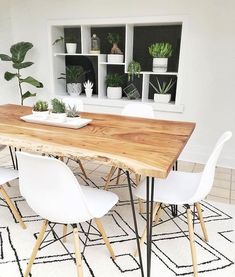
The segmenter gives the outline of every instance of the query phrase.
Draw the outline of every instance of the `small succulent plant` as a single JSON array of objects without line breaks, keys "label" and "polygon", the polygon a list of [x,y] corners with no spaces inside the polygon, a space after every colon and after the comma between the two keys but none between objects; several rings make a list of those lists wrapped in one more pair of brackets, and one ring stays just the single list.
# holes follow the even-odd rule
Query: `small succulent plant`
[{"label": "small succulent plant", "polygon": [[92,89],[94,84],[90,81],[89,80],[83,83],[85,89]]},{"label": "small succulent plant", "polygon": [[64,113],[66,112],[65,103],[63,101],[56,98],[55,98],[51,100],[52,108],[52,113]]},{"label": "small succulent plant", "polygon": [[43,112],[44,111],[48,111],[48,103],[45,101],[37,101],[33,106],[33,111]]},{"label": "small succulent plant", "polygon": [[167,58],[171,57],[173,51],[172,46],[170,43],[166,42],[162,42],[158,43],[155,43],[150,46],[149,47],[149,54],[154,58]]},{"label": "small succulent plant", "polygon": [[167,94],[169,91],[173,86],[176,82],[177,81],[172,81],[172,78],[168,83],[164,81],[163,81],[162,85],[156,76],[157,84],[157,85],[156,87],[153,83],[149,82],[150,84],[156,92],[156,93],[161,94]]},{"label": "small succulent plant", "polygon": [[76,106],[71,107],[69,104],[68,107],[66,111],[67,115],[67,117],[73,118],[75,117],[79,117],[80,115],[80,114],[77,108],[76,107]]}]

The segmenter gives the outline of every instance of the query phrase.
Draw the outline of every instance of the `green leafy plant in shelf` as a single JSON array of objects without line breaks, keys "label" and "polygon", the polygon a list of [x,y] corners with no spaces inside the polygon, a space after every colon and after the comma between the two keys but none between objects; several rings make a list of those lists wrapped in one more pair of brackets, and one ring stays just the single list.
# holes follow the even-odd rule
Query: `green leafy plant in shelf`
[{"label": "green leafy plant in shelf", "polygon": [[164,81],[163,80],[162,85],[160,82],[158,78],[156,77],[157,82],[157,86],[156,86],[151,82],[149,82],[150,84],[156,92],[156,93],[161,94],[167,94],[176,82],[177,81],[172,81],[172,78],[168,83]]},{"label": "green leafy plant in shelf", "polygon": [[40,100],[36,102],[33,106],[33,111],[43,112],[44,111],[48,111],[48,103],[46,101],[42,101]]},{"label": "green leafy plant in shelf", "polygon": [[55,40],[52,44],[53,46],[56,45],[56,44],[64,41],[66,43],[77,43],[77,39],[76,37],[71,35],[72,36],[69,36],[65,38],[62,36],[58,37],[60,38],[55,39]]},{"label": "green leafy plant in shelf", "polygon": [[158,43],[155,43],[150,46],[149,45],[148,51],[149,49],[149,54],[154,58],[167,58],[171,57],[173,51],[172,46],[170,43],[166,42],[162,42]]},{"label": "green leafy plant in shelf", "polygon": [[51,100],[52,108],[52,113],[65,113],[66,111],[66,107],[64,102],[63,101],[56,98],[55,98]]},{"label": "green leafy plant in shelf", "polygon": [[108,33],[107,38],[108,42],[112,45],[111,52],[111,54],[123,54],[119,47],[118,46],[119,40],[120,42],[120,38],[119,34],[115,33]]},{"label": "green leafy plant in shelf", "polygon": [[66,69],[66,73],[61,73],[61,77],[57,78],[60,79],[66,79],[67,81],[67,83],[79,83],[82,76],[89,72],[90,71],[84,71],[83,67],[81,66],[67,66]]},{"label": "green leafy plant in shelf", "polygon": [[33,93],[29,91],[23,92],[23,88],[22,85],[24,84],[28,84],[34,87],[39,88],[43,88],[43,84],[37,80],[30,76],[23,78],[21,74],[21,70],[29,67],[34,64],[32,63],[34,62],[24,61],[25,57],[28,51],[32,48],[33,48],[33,44],[29,42],[20,42],[11,46],[10,49],[11,56],[10,56],[6,54],[0,54],[0,60],[5,61],[13,63],[12,64],[13,69],[17,71],[13,72],[8,72],[10,71],[5,72],[4,77],[6,81],[9,81],[15,78],[17,79],[19,90],[21,101],[21,105],[23,105],[25,99],[34,96],[36,96],[36,93]]},{"label": "green leafy plant in shelf", "polygon": [[133,60],[133,61],[130,62],[128,66],[128,81],[133,81],[135,76],[139,77],[138,78],[140,77],[141,67],[140,63],[137,62]]},{"label": "green leafy plant in shelf", "polygon": [[71,107],[70,105],[69,105],[66,111],[67,115],[67,117],[71,118],[75,118],[80,116],[80,112],[79,111],[76,107],[76,106]]},{"label": "green leafy plant in shelf", "polygon": [[113,74],[108,74],[106,77],[106,81],[107,87],[121,87],[124,83],[124,76],[117,73]]}]

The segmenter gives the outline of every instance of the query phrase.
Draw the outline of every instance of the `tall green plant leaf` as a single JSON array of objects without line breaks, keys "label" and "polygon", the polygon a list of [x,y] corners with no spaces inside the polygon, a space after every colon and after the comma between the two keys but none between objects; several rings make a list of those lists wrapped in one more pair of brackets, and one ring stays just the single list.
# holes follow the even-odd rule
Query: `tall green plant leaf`
[{"label": "tall green plant leaf", "polygon": [[22,63],[24,60],[25,56],[29,50],[33,47],[33,44],[29,42],[21,42],[14,44],[10,49],[10,51],[12,55],[12,59],[13,63]]},{"label": "tall green plant leaf", "polygon": [[27,98],[36,96],[36,93],[32,93],[29,91],[25,92],[22,96],[22,99],[23,101]]},{"label": "tall green plant leaf", "polygon": [[14,63],[13,66],[15,69],[21,69],[26,68],[32,65],[34,63],[32,62],[24,62],[22,63]]},{"label": "tall green plant leaf", "polygon": [[10,81],[11,80],[18,75],[17,73],[5,72],[4,77],[6,81]]},{"label": "tall green plant leaf", "polygon": [[0,59],[3,61],[12,61],[12,58],[9,56],[5,54],[0,54]]},{"label": "tall green plant leaf", "polygon": [[24,79],[20,79],[21,83],[27,83],[38,88],[43,88],[43,84],[32,77],[30,76],[28,76],[28,77]]}]

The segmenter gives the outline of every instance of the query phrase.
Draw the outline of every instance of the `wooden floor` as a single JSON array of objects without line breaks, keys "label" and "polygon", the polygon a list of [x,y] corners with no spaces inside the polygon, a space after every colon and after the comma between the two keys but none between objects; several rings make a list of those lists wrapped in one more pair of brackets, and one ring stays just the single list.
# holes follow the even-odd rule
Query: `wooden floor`
[{"label": "wooden floor", "polygon": [[[215,177],[214,183],[211,192],[207,198],[209,200],[226,203],[235,204],[235,169],[217,167]],[[87,174],[92,173],[93,175],[95,174],[101,177],[105,177],[108,173],[110,169],[109,167],[89,162],[82,162],[86,170]],[[183,171],[192,172],[199,172],[203,169],[204,165],[200,164],[181,161],[179,161],[179,170]],[[11,162],[9,152],[7,147],[0,152],[0,166],[7,166],[7,167],[11,166]],[[120,179],[120,183],[124,183],[126,178],[121,176]],[[78,166],[76,166],[76,170],[80,170]]]}]

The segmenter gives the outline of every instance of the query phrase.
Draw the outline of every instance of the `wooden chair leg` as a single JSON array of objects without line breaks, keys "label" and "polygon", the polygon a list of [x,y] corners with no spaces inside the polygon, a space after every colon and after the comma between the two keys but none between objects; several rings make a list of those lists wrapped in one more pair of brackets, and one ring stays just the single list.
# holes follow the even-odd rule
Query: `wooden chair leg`
[{"label": "wooden chair leg", "polygon": [[[146,239],[147,232],[147,228],[146,226],[141,237],[140,242],[140,246],[141,248],[144,243]],[[160,203],[157,203],[154,208],[153,213],[152,221],[154,221],[155,218],[160,208]],[[135,250],[134,255],[135,257],[138,256],[138,249],[136,249],[136,252]]]},{"label": "wooden chair leg", "polygon": [[22,219],[19,213],[15,207],[13,203],[7,193],[1,185],[0,187],[0,192],[8,205],[16,219],[19,223],[22,228],[25,229],[27,228],[25,224],[22,220]]},{"label": "wooden chair leg", "polygon": [[106,234],[101,221],[100,219],[96,218],[95,221],[99,231],[100,232],[108,250],[113,260],[117,259],[116,258],[113,250]]},{"label": "wooden chair leg", "polygon": [[77,276],[79,277],[83,277],[82,261],[81,256],[80,248],[79,243],[79,235],[77,227],[73,227],[74,242],[75,248],[76,265],[77,271]]},{"label": "wooden chair leg", "polygon": [[[144,210],[143,203],[141,199],[139,198],[138,197],[139,211],[141,214],[145,211]],[[138,186],[140,182],[141,176],[139,174],[135,174],[136,184],[136,186]]]},{"label": "wooden chair leg", "polygon": [[200,204],[198,201],[197,203],[195,203],[199,219],[202,230],[204,237],[205,241],[208,242],[209,238],[208,240],[208,235],[204,220]]},{"label": "wooden chair leg", "polygon": [[116,181],[117,186],[119,183],[120,178],[121,170],[122,169],[118,168],[117,178]]},{"label": "wooden chair leg", "polygon": [[110,171],[107,177],[104,189],[107,190],[110,183],[110,181],[117,168],[114,166],[112,166]]},{"label": "wooden chair leg", "polygon": [[77,161],[83,174],[86,179],[88,179],[88,177],[82,164],[80,160]]},{"label": "wooden chair leg", "polygon": [[[64,224],[63,227],[63,236],[66,236],[67,235],[67,231],[68,227],[67,224]],[[67,237],[64,237],[63,240],[63,242],[66,242],[67,241]]]},{"label": "wooden chair leg", "polygon": [[197,264],[196,250],[195,245],[194,233],[193,226],[192,213],[190,208],[187,208],[187,218],[188,224],[189,236],[191,252],[193,268],[194,273],[194,277],[198,277]]},{"label": "wooden chair leg", "polygon": [[43,223],[43,224],[40,231],[39,235],[35,244],[29,261],[25,272],[24,275],[24,277],[28,277],[30,272],[36,256],[39,248],[43,239],[45,232],[47,228],[48,222],[48,220],[45,220]]}]

